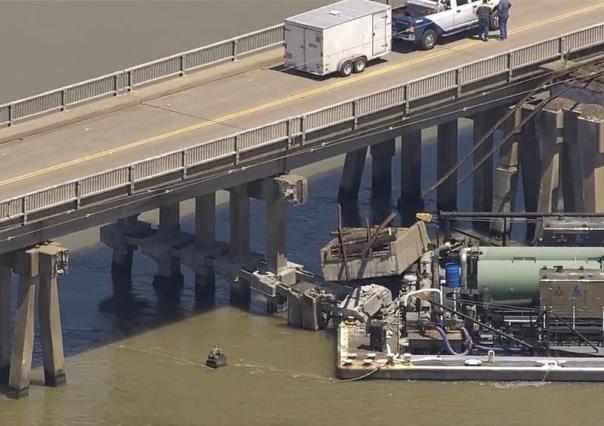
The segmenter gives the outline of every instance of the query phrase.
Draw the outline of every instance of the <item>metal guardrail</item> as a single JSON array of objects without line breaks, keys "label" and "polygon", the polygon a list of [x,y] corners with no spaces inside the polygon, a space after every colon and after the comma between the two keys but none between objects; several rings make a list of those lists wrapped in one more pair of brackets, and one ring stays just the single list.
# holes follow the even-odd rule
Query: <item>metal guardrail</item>
[{"label": "metal guardrail", "polygon": [[235,60],[245,55],[269,48],[282,45],[284,41],[283,23],[223,41],[163,58],[123,70],[85,81],[5,104],[0,106],[0,125],[9,126],[20,121],[56,111],[62,111],[69,107],[85,102],[125,93],[137,87],[172,77],[182,76],[186,73],[228,61]]},{"label": "metal guardrail", "polygon": [[[176,54],[116,72],[11,102],[0,106],[0,126],[10,126],[17,122],[54,112],[63,111],[67,108],[86,102],[126,93],[138,87],[170,78],[182,76],[189,72],[195,71],[225,62],[235,60],[240,57],[284,44],[284,25],[280,24],[208,45]],[[389,4],[394,8],[404,5],[407,0],[374,0],[382,3]]]},{"label": "metal guardrail", "polygon": [[[352,128],[356,128],[359,118],[382,111],[403,106],[405,112],[414,112],[413,101],[444,92],[453,92],[456,98],[462,97],[464,87],[482,80],[503,75],[507,83],[514,80],[514,71],[564,56],[573,52],[604,44],[604,22],[581,30],[463,65],[457,68],[444,71],[394,87],[255,128],[243,131],[230,136],[201,143],[197,145],[61,184],[0,202],[0,227],[25,225],[56,214],[56,206],[67,206],[67,210],[77,210],[90,203],[93,196],[96,203],[103,201],[99,194],[110,194],[117,189],[125,189],[129,195],[137,193],[137,183],[174,173],[182,180],[197,173],[200,166],[230,157],[233,166],[238,166],[242,154],[261,146],[280,144],[278,149],[288,150],[294,140],[303,146],[312,132],[345,122],[353,122]],[[41,210],[48,210],[48,215],[41,214]],[[28,217],[35,212],[33,219]]]}]

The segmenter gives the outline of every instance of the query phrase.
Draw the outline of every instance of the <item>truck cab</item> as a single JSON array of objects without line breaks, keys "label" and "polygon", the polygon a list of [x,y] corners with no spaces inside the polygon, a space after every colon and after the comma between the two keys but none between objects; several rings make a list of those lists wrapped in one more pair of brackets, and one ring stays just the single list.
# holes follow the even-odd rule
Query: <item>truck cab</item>
[{"label": "truck cab", "polygon": [[[393,26],[392,33],[394,38],[416,43],[420,49],[425,50],[433,48],[439,39],[473,29],[478,27],[478,18],[475,13],[482,0],[409,0],[404,7],[393,11]],[[499,0],[493,0],[489,3],[493,9],[491,16],[491,30],[498,29],[498,18],[496,10]]]}]

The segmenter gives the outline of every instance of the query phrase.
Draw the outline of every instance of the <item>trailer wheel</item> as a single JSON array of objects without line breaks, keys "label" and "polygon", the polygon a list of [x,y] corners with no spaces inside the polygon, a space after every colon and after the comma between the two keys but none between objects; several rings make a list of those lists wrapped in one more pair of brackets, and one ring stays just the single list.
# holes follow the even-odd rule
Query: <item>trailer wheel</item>
[{"label": "trailer wheel", "polygon": [[431,49],[435,46],[438,37],[436,32],[432,29],[427,29],[423,34],[420,41],[420,48],[423,50],[427,50]]},{"label": "trailer wheel", "polygon": [[366,59],[363,57],[359,57],[354,63],[354,71],[355,73],[359,73],[363,72],[366,67],[366,63],[367,63]]},{"label": "trailer wheel", "polygon": [[352,74],[354,67],[352,61],[345,61],[342,65],[340,69],[340,74],[345,77],[349,76]]}]

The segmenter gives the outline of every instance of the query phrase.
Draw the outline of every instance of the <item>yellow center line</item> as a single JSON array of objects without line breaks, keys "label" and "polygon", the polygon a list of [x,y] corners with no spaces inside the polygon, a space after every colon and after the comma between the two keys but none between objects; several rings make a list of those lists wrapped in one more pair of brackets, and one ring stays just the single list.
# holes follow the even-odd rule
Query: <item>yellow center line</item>
[{"label": "yellow center line", "polygon": [[[476,40],[470,40],[460,44],[442,49],[432,53],[423,55],[415,59],[371,70],[367,70],[362,74],[344,79],[330,84],[306,91],[297,93],[259,105],[255,106],[206,121],[129,143],[124,145],[53,165],[48,167],[0,181],[0,187],[59,170],[93,160],[166,139],[249,115],[304,98],[320,94],[364,80],[429,61],[435,58],[452,54],[482,43]],[[604,2],[533,23],[511,30],[509,34],[517,34],[536,29],[549,24],[593,11],[604,7]]]}]

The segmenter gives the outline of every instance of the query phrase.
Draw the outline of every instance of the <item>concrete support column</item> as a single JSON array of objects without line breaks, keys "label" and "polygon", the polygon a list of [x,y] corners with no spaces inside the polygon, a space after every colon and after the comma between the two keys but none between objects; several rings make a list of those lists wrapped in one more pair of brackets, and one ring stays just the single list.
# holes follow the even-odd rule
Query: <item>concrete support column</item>
[{"label": "concrete support column", "polygon": [[[213,191],[212,193],[196,197],[195,202],[195,243],[197,248],[208,249],[212,247],[216,240],[216,195]],[[204,274],[196,273],[195,280],[195,292],[197,301],[202,300],[213,299],[215,288],[215,270],[211,267],[207,267]]]},{"label": "concrete support column", "polygon": [[231,189],[230,194],[230,235],[231,253],[236,256],[245,256],[249,254],[250,246],[250,202],[247,191],[246,185],[241,185]]},{"label": "concrete support column", "polygon": [[58,386],[65,383],[64,357],[57,280],[57,271],[54,265],[54,261],[55,257],[53,253],[39,252],[39,280],[40,284],[38,305],[39,311],[39,324],[43,353],[45,386]]},{"label": "concrete support column", "polygon": [[0,385],[7,384],[10,365],[10,347],[11,313],[11,267],[0,264]]},{"label": "concrete support column", "polygon": [[356,203],[357,201],[365,164],[367,151],[366,147],[354,151],[348,152],[345,157],[345,161],[341,177],[341,181],[338,193],[338,199],[341,204],[345,204]]},{"label": "concrete support column", "polygon": [[[234,256],[245,256],[249,254],[250,248],[250,201],[247,189],[247,185],[243,184],[233,188],[230,191],[230,242],[231,254]],[[249,304],[250,298],[250,283],[241,279],[236,282],[231,282],[231,300],[233,303],[245,306]]]},{"label": "concrete support column", "polygon": [[[268,271],[278,276],[287,266],[286,245],[287,237],[287,201],[278,199],[267,201],[266,219],[267,267]],[[273,313],[278,311],[279,305],[283,305],[288,300],[278,294],[275,298],[267,298],[267,313]]]},{"label": "concrete support column", "polygon": [[[506,213],[514,211],[517,191],[518,165],[518,145],[520,134],[520,129],[513,130],[520,125],[522,120],[522,109],[517,109],[514,114],[503,126],[504,138],[515,131],[511,139],[500,148],[499,161],[495,170],[492,207],[492,212]],[[510,233],[511,226],[510,222],[506,222],[506,226],[504,226],[504,221],[500,219],[495,219],[491,221],[490,228],[491,234],[499,236]]]},{"label": "concrete support column", "polygon": [[423,208],[423,201],[421,197],[421,172],[422,150],[422,140],[421,129],[401,136],[401,196],[398,204],[403,220],[403,226],[411,225],[415,220],[415,214]]},{"label": "concrete support column", "polygon": [[33,249],[18,254],[17,266],[16,271],[19,276],[19,292],[15,319],[14,338],[10,364],[9,381],[9,394],[13,399],[29,395],[30,376],[34,339],[34,312],[37,286],[38,282],[38,255]]},{"label": "concrete support column", "polygon": [[[437,179],[454,167],[458,160],[457,150],[458,144],[458,120],[456,119],[449,122],[438,125],[437,130]],[[437,209],[440,211],[452,211],[457,210],[457,171],[437,189]]]},{"label": "concrete support column", "polygon": [[[131,277],[132,268],[133,254],[135,247],[124,243],[121,246],[113,248],[112,257],[111,271],[114,282],[121,282],[130,281]],[[131,217],[117,220],[117,226],[120,231],[121,235],[125,235],[137,222],[137,216],[131,216]]]},{"label": "concrete support column", "polygon": [[584,212],[582,170],[581,147],[577,137],[578,133],[578,119],[579,113],[572,108],[564,109],[564,122],[563,139],[564,137],[561,165],[561,172],[563,203],[565,212]]},{"label": "concrete support column", "polygon": [[266,219],[267,257],[268,271],[278,275],[283,269],[287,267],[286,244],[287,218],[287,203],[283,200],[272,200],[267,202]]},{"label": "concrete support column", "polygon": [[[473,175],[473,210],[485,212],[492,210],[493,192],[493,164],[492,159],[489,159],[476,170]],[[491,129],[497,123],[499,110],[489,110],[478,114],[473,117],[473,134],[474,144],[477,144]],[[493,147],[493,134],[477,149],[473,156],[474,164],[481,160]]]},{"label": "concrete support column", "polygon": [[[176,203],[174,204],[160,207],[159,212],[159,220],[158,233],[160,237],[167,239],[171,237],[176,233],[180,231],[180,203]],[[180,274],[180,264],[177,258],[168,255],[165,259],[158,260],[158,276],[169,277]]]},{"label": "concrete support column", "polygon": [[[518,149],[519,163],[521,172],[524,202],[524,209],[528,212],[536,212],[538,207],[538,198],[542,167],[541,162],[541,153],[538,138],[536,134],[536,128],[535,119],[531,119],[524,125],[520,135],[520,139]],[[534,224],[528,224],[526,228],[526,238],[528,242],[533,239],[535,227]],[[530,113],[531,107],[528,103],[523,109],[523,118]]]},{"label": "concrete support column", "polygon": [[381,223],[390,212],[391,207],[392,187],[392,158],[395,152],[395,139],[376,144],[371,146],[372,170],[372,186],[371,201],[373,213],[373,223]]},{"label": "concrete support column", "polygon": [[544,107],[536,116],[536,129],[542,151],[542,156],[541,156],[543,168],[540,182],[538,204],[538,211],[543,213],[557,211],[560,198],[560,158],[562,153],[562,149],[564,120],[564,114],[561,107],[560,99],[556,99]]},{"label": "concrete support column", "polygon": [[[153,285],[158,295],[158,306],[168,311],[176,306],[184,283],[184,279],[181,273],[180,262],[177,257],[172,256],[170,248],[167,246],[165,252],[155,258],[157,265],[157,273],[154,279]],[[180,230],[180,203],[176,203],[165,206],[161,206],[159,210],[159,218],[158,235],[160,240],[168,241],[176,235]]]},{"label": "concrete support column", "polygon": [[595,213],[604,213],[604,192],[603,188],[604,182],[604,107],[597,105],[584,104],[579,107],[581,114],[577,122],[578,138],[581,148],[583,168],[584,207],[586,212]]}]

